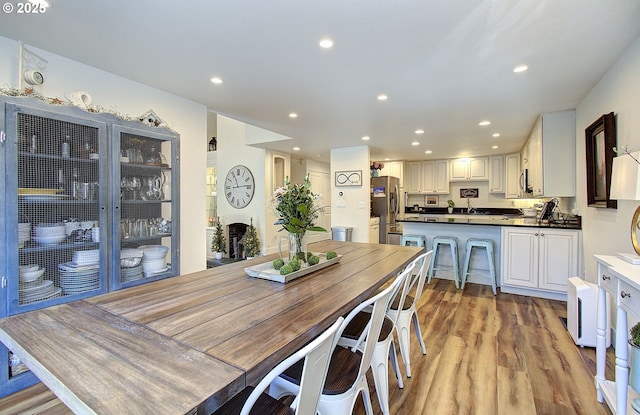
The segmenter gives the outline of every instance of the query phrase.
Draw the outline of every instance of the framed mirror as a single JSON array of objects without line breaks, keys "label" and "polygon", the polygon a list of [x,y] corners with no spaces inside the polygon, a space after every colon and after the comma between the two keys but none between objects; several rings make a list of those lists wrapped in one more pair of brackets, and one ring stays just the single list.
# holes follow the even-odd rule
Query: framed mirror
[{"label": "framed mirror", "polygon": [[610,192],[613,159],[615,155],[613,148],[616,147],[616,133],[615,114],[612,112],[602,116],[585,129],[586,172],[587,186],[587,204],[591,207],[617,208],[617,200],[610,200]]}]

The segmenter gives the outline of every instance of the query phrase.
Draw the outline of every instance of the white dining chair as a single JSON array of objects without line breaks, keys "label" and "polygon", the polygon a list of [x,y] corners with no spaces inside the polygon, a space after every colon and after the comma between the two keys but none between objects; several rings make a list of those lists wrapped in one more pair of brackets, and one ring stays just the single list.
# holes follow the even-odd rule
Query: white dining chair
[{"label": "white dining chair", "polygon": [[[319,336],[276,366],[255,387],[247,387],[211,415],[274,415],[287,414],[304,415],[316,414],[318,401],[324,385],[328,366],[337,337],[338,331],[342,326],[345,318],[341,317]],[[297,363],[301,364],[302,370],[301,386],[297,394],[290,407],[268,395],[265,391],[274,379],[278,377],[282,372]]]},{"label": "white dining chair", "polygon": [[395,327],[398,338],[402,358],[405,365],[405,372],[407,377],[411,377],[410,358],[410,338],[411,324],[413,324],[423,355],[426,355],[426,349],[422,335],[417,315],[416,304],[422,294],[433,252],[432,250],[423,254],[414,260],[415,266],[414,271],[409,279],[408,293],[413,295],[407,294],[403,302],[393,302],[387,313],[396,323]]},{"label": "white dining chair", "polygon": [[[374,350],[370,365],[372,369],[374,383],[381,409],[384,415],[389,415],[389,400],[388,361],[391,361],[400,389],[404,386],[398,364],[393,333],[395,328],[395,321],[386,314]],[[362,336],[370,319],[370,310],[366,309],[356,315],[348,324],[338,340],[340,346],[349,347],[353,351],[364,349],[364,340]],[[416,264],[414,260],[396,278],[395,288],[392,292],[386,307],[387,312],[393,301],[403,303],[408,291],[410,276]]]},{"label": "white dining chair", "polygon": [[[373,415],[373,410],[366,375],[371,363],[372,356],[377,342],[366,340],[371,338],[378,339],[386,311],[387,305],[392,293],[402,281],[396,279],[393,283],[379,293],[359,305],[348,314],[338,332],[338,338],[348,323],[359,313],[368,306],[373,306],[369,322],[363,336],[364,349],[354,353],[351,349],[336,345],[329,366],[326,382],[318,403],[318,415],[346,415],[352,413],[358,394],[361,394],[367,415]],[[300,387],[301,370],[299,365],[294,365],[273,381],[270,388],[269,394],[278,400],[287,395],[296,395]]]}]

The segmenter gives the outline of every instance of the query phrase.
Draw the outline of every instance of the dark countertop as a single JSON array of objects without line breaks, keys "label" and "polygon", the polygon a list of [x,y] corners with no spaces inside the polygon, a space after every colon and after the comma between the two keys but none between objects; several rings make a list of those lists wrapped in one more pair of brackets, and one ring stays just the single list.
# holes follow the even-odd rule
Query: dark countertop
[{"label": "dark countertop", "polygon": [[458,225],[479,225],[524,227],[547,228],[570,229],[581,230],[581,221],[579,217],[575,220],[565,222],[545,223],[539,223],[537,219],[533,218],[526,218],[520,217],[516,218],[507,216],[487,215],[478,215],[478,218],[414,218],[398,219],[398,222],[417,223],[432,223]]},{"label": "dark countertop", "polygon": [[[474,207],[470,210],[472,214],[485,215],[521,215],[522,213],[520,209],[514,208],[490,208]],[[411,207],[405,207],[405,213],[435,214],[448,214],[448,207],[432,207],[418,206],[417,208]],[[454,207],[452,214],[468,214],[466,207]]]}]

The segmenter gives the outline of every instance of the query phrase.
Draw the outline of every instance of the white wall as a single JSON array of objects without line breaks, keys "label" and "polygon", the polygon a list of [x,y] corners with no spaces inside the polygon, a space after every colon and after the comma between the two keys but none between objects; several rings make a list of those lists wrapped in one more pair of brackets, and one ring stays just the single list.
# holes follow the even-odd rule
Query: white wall
[{"label": "white wall", "polygon": [[614,255],[618,252],[634,252],[630,239],[630,224],[633,213],[640,202],[628,201],[618,201],[618,209],[593,208],[587,206],[586,185],[585,137],[583,132],[591,123],[604,114],[612,111],[616,114],[617,137],[617,148],[623,148],[627,144],[631,150],[640,150],[640,37],[639,36],[576,108],[577,178],[577,190],[576,205],[583,218],[584,258],[584,267],[587,281],[596,281],[596,269],[593,259],[593,254],[609,254]]},{"label": "white wall", "polygon": [[[180,255],[181,259],[181,273],[192,272],[206,268],[205,235],[205,193],[207,125],[207,110],[205,106],[145,85],[27,45],[30,50],[48,61],[45,73],[45,84],[37,90],[46,97],[57,97],[64,100],[66,93],[77,91],[86,91],[93,99],[92,105],[104,107],[132,117],[141,115],[151,109],[173,129],[180,134],[181,179],[180,184],[181,196],[180,215],[181,237]],[[17,87],[19,45],[17,41],[0,36],[0,87]]]},{"label": "white wall", "polygon": [[[223,226],[238,222],[249,224],[251,219],[259,234],[263,252],[265,245],[265,224],[265,216],[266,202],[271,192],[266,190],[265,170],[266,154],[264,149],[245,146],[246,139],[256,132],[256,128],[238,121],[218,114],[217,121],[218,145],[217,171],[218,175],[218,185],[217,192],[218,214]],[[224,194],[224,182],[227,172],[236,165],[244,165],[248,167],[254,176],[256,184],[255,192],[252,200],[247,207],[240,209],[234,208],[228,203]]]},{"label": "white wall", "polygon": [[[352,242],[369,242],[370,192],[370,181],[369,172],[370,158],[368,146],[358,146],[356,147],[331,149],[331,178],[335,177],[335,171],[358,170],[363,171],[362,186],[335,187],[335,182],[331,187],[331,210],[332,214],[331,227],[342,226],[353,227]],[[338,192],[344,193],[341,197]]]}]

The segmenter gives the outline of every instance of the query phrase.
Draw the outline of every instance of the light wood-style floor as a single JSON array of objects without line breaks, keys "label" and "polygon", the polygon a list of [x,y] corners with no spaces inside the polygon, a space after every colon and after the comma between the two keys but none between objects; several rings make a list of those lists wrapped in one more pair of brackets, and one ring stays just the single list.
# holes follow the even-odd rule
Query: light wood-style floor
[{"label": "light wood-style floor", "polygon": [[[426,289],[419,302],[419,315],[428,355],[423,356],[412,332],[412,379],[405,378],[405,388],[400,391],[391,373],[390,378],[391,414],[408,415],[428,414],[443,415],[455,414],[504,415],[555,414],[559,415],[582,414],[611,414],[606,405],[597,403],[593,378],[595,371],[595,349],[576,347],[559,317],[566,317],[566,303],[500,293],[494,297],[489,286],[466,284],[464,292],[456,290],[452,281],[434,279]],[[0,400],[0,414],[38,414],[57,415],[72,413],[41,384]],[[374,388],[370,383],[375,414],[381,414]],[[366,414],[360,400],[356,404],[355,415]],[[611,366],[611,353],[608,357],[608,371]]]}]

